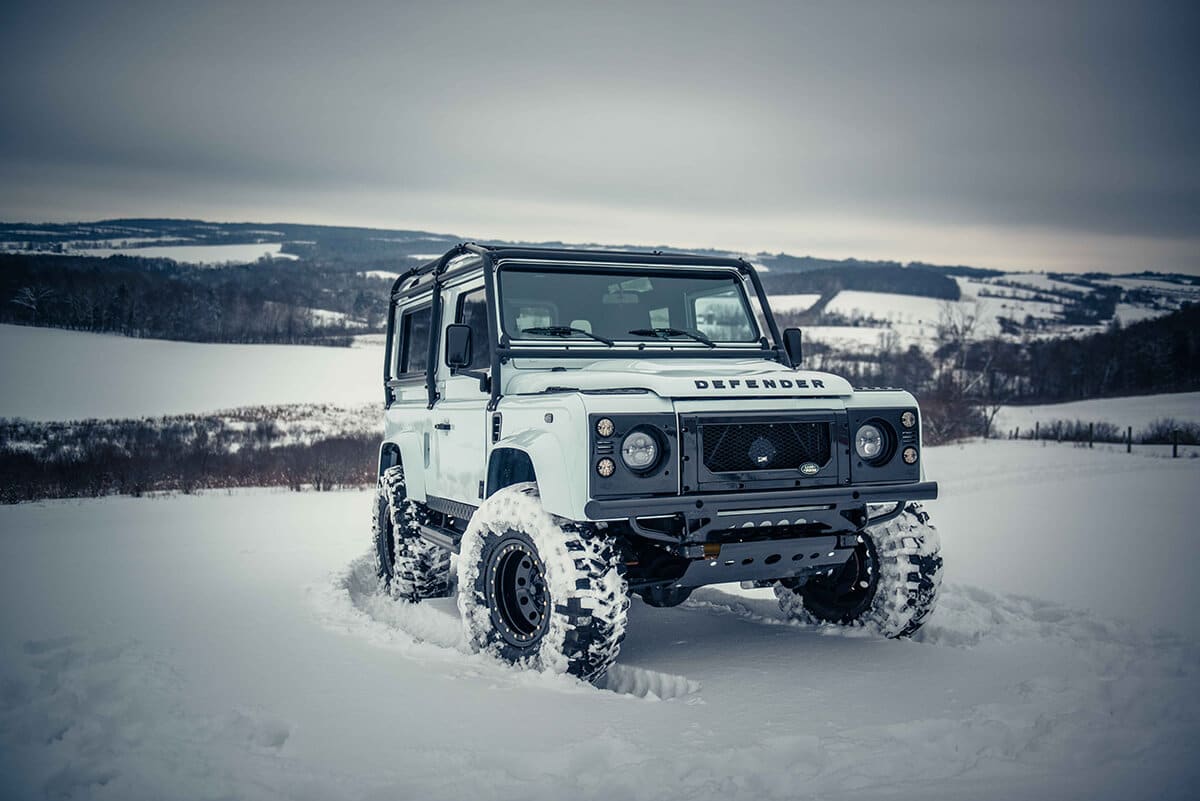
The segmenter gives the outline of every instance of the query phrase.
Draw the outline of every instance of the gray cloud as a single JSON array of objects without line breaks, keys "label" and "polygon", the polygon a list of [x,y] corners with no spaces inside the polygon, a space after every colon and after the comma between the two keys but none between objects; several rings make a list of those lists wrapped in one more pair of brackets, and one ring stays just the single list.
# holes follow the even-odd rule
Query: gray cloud
[{"label": "gray cloud", "polygon": [[[125,213],[320,219],[447,229],[504,237],[569,237],[611,231],[622,241],[664,241],[681,235],[690,243],[813,251],[843,245],[842,254],[1081,268],[1200,270],[1200,55],[1200,12],[1194,4],[887,4],[531,4],[281,4],[34,4],[9,8],[0,36],[1,178],[10,188],[0,205],[4,218]],[[742,230],[736,243],[704,236]]]}]

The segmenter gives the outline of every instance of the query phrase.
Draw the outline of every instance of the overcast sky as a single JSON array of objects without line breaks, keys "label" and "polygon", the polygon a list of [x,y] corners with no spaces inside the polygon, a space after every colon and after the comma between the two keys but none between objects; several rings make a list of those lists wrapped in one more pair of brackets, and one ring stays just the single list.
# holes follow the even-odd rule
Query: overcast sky
[{"label": "overcast sky", "polygon": [[1047,269],[1173,270],[1200,273],[1200,3],[677,3],[420,3],[10,3],[0,13],[0,218],[11,221],[83,220],[120,216],[161,216],[418,228],[483,238],[678,245]]}]

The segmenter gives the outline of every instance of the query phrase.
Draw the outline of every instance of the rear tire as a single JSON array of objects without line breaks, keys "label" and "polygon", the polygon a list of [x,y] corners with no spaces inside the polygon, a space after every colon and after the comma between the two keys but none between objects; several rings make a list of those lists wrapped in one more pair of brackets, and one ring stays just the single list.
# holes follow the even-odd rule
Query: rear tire
[{"label": "rear tire", "polygon": [[507,662],[550,672],[566,673],[591,681],[601,678],[615,661],[624,635],[629,604],[622,565],[612,539],[602,532],[563,521],[544,511],[536,485],[529,482],[506,487],[488,498],[474,514],[462,541],[458,565],[459,591],[458,602],[468,639],[477,649],[495,654]]},{"label": "rear tire", "polygon": [[943,568],[938,534],[920,504],[910,502],[898,517],[864,531],[854,554],[840,570],[835,570],[832,576],[818,576],[795,588],[776,583],[775,592],[782,610],[790,617],[808,623],[863,627],[890,638],[909,637],[924,624],[936,606]]},{"label": "rear tire", "polygon": [[413,503],[407,500],[402,466],[397,465],[384,471],[379,480],[373,525],[373,537],[377,574],[381,591],[395,598],[415,602],[428,598],[448,597],[451,593],[450,552],[422,539],[417,532],[414,521],[418,511]]}]

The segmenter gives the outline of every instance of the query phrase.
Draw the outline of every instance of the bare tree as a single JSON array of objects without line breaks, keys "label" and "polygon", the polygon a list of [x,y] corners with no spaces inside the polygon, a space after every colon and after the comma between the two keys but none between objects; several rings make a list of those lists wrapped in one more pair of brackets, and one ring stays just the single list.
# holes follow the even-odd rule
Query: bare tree
[{"label": "bare tree", "polygon": [[980,320],[980,307],[977,301],[973,304],[945,302],[941,304],[937,329],[937,339],[940,344],[939,350],[951,358],[952,370],[963,370],[968,346],[973,340]]},{"label": "bare tree", "polygon": [[49,289],[40,287],[26,286],[18,290],[11,302],[15,304],[30,309],[32,317],[32,324],[37,325],[39,307],[47,300],[54,295],[53,291]]}]

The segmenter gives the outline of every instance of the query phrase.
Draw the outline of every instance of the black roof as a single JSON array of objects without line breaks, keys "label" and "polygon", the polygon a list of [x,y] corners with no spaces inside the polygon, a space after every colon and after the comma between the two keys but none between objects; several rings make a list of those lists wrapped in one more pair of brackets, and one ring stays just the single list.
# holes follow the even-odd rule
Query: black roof
[{"label": "black roof", "polygon": [[438,258],[408,271],[400,276],[393,285],[393,293],[399,291],[402,284],[410,279],[430,275],[442,269],[454,258],[472,253],[481,254],[485,252],[495,261],[516,259],[535,260],[571,259],[591,262],[616,264],[634,261],[640,264],[668,266],[719,266],[749,271],[749,264],[742,258],[692,254],[683,252],[645,251],[625,251],[578,248],[545,248],[518,246],[497,246],[460,243]]}]

